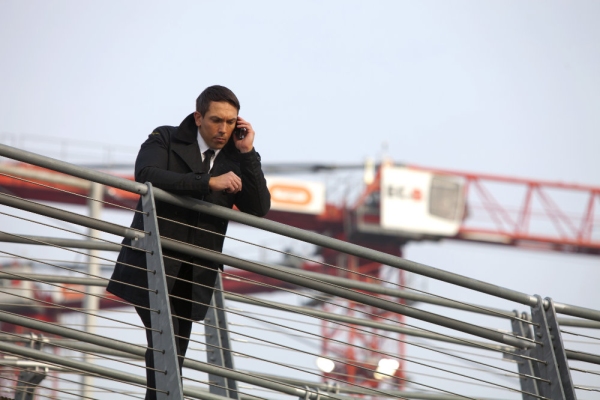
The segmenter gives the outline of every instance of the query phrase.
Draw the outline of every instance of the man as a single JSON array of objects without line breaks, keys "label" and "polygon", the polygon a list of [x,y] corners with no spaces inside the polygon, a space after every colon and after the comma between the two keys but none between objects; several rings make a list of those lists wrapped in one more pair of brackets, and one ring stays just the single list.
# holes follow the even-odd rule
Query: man
[{"label": "man", "polygon": [[[178,127],[162,126],[155,130],[142,145],[135,162],[135,178],[139,183],[151,182],[154,186],[175,194],[189,196],[222,206],[231,208],[235,204],[241,211],[263,217],[270,209],[270,197],[261,168],[260,157],[253,147],[255,132],[249,122],[238,116],[240,105],[235,93],[222,86],[210,86],[202,92],[196,102],[196,112],[188,115]],[[213,288],[218,271],[222,266],[210,261],[191,257],[162,249],[169,293],[177,297],[170,300],[174,328],[177,351],[181,369],[193,322],[204,319],[213,294]],[[160,235],[221,252],[228,221],[163,202],[157,201],[156,206]],[[141,289],[148,287],[145,253],[122,246],[112,278],[106,290],[138,306],[136,310],[147,329],[150,325],[148,290]],[[148,388],[155,388],[153,350],[146,350],[146,359]],[[143,229],[142,215],[136,212],[132,224],[132,228]],[[146,399],[156,399],[156,390],[147,389]],[[152,331],[146,329],[148,347],[152,347]],[[235,128],[246,130],[244,136],[233,134]],[[132,241],[125,239],[122,244],[130,246]],[[142,210],[140,200],[137,210]]]}]

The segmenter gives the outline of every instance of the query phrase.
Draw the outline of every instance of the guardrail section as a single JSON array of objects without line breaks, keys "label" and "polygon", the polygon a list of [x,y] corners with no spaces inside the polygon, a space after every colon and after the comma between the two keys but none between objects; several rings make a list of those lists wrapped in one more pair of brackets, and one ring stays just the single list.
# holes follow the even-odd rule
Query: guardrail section
[{"label": "guardrail section", "polygon": [[[0,155],[66,174],[69,180],[80,179],[90,188],[89,203],[107,205],[102,196],[103,185],[141,195],[141,210],[110,211],[101,216],[97,210],[73,207],[68,210],[0,192],[0,214],[14,222],[2,224],[0,254],[5,261],[0,272],[0,395],[12,398],[143,398],[148,386],[147,377],[156,377],[153,392],[158,399],[200,398],[213,400],[262,398],[341,399],[360,397],[412,399],[572,399],[598,394],[600,389],[588,378],[600,376],[597,346],[600,342],[600,311],[566,304],[481,281],[190,198],[178,197],[165,191],[0,144]],[[159,235],[155,199],[249,226],[244,237],[226,237],[234,251],[216,252]],[[122,238],[130,238],[132,247],[146,258],[148,284],[131,285],[148,293],[150,305],[136,311],[132,305],[105,292]],[[208,268],[200,259],[227,266],[217,276],[212,302],[192,300],[168,288],[168,281],[182,281],[191,286],[205,284],[166,274],[163,261],[179,257],[199,271]],[[306,246],[338,252],[340,262],[335,265],[280,248],[281,237],[290,238]],[[400,278],[404,270],[452,285],[452,298],[409,286]],[[196,321],[180,316],[172,302],[196,303],[209,308],[205,321]],[[177,354],[178,340],[173,324],[188,323],[192,331],[185,359]],[[144,219],[144,230],[136,230],[124,225],[128,219],[136,212]],[[352,268],[358,259],[373,263],[373,270]],[[143,311],[152,321],[146,328],[137,317]],[[481,303],[470,302],[475,291]],[[251,260],[246,254],[263,254]]]}]

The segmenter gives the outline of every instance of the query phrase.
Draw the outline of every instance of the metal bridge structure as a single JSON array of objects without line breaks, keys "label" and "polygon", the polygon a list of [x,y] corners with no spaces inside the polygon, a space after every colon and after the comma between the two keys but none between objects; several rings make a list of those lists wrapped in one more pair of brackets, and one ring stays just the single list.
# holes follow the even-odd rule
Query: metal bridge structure
[{"label": "metal bridge structure", "polygon": [[[0,156],[64,174],[77,186],[84,182],[88,193],[68,193],[95,206],[77,212],[27,199],[20,195],[0,193],[1,212],[19,222],[2,225],[0,239],[12,245],[1,252],[13,261],[3,265],[0,275],[0,397],[19,399],[71,398],[114,399],[142,398],[146,388],[144,356],[146,352],[145,331],[131,305],[107,294],[103,267],[113,265],[122,238],[130,238],[138,251],[145,253],[148,264],[149,292],[157,383],[156,394],[158,399],[269,399],[346,400],[354,397],[413,399],[600,399],[600,351],[593,351],[600,342],[600,311],[589,304],[570,305],[545,294],[525,293],[430,266],[412,262],[395,255],[303,229],[172,194],[154,187],[0,144]],[[351,263],[333,263],[328,260],[300,258],[300,262],[320,266],[311,271],[212,251],[162,237],[157,227],[156,199],[248,226],[251,234],[243,238],[227,237],[249,247],[257,247],[256,236],[279,235],[383,267],[392,272],[406,271],[451,285],[453,296],[443,296],[412,287],[401,280],[349,267]],[[193,324],[190,349],[179,371],[161,249],[217,262],[228,266],[219,276],[207,319]],[[102,204],[134,210],[100,194],[125,192],[134,199],[143,198],[144,231],[138,231],[101,217],[95,207]],[[233,291],[239,284],[286,292],[285,301]],[[580,245],[591,238],[589,223],[576,232]],[[322,352],[322,343],[344,347],[345,352]],[[419,348],[419,356],[409,356],[397,350],[402,347]],[[49,227],[62,233],[44,236],[30,233],[45,231]],[[82,261],[68,264],[66,254],[77,254]],[[513,223],[525,235],[526,219]],[[469,301],[474,293],[487,300],[476,304]],[[57,312],[69,311],[69,317],[49,318]],[[291,252],[283,252],[288,259],[299,257]],[[437,307],[432,311],[418,306],[423,304]],[[65,188],[54,187],[50,189],[65,194]],[[261,245],[261,251],[280,251]],[[589,344],[583,352],[577,344]]]}]

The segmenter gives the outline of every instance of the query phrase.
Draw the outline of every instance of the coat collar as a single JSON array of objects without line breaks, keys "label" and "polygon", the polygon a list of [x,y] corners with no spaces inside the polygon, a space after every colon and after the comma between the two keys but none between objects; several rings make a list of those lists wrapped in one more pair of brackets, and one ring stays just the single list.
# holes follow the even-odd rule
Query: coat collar
[{"label": "coat collar", "polygon": [[172,150],[180,156],[194,173],[200,173],[202,169],[202,160],[199,149],[197,140],[198,128],[195,123],[193,113],[185,118],[177,129],[174,135],[174,140],[172,143]]},{"label": "coat collar", "polygon": [[179,140],[188,143],[197,143],[197,138],[198,128],[195,122],[194,115],[195,114],[191,113],[182,121],[177,130],[175,137]]}]

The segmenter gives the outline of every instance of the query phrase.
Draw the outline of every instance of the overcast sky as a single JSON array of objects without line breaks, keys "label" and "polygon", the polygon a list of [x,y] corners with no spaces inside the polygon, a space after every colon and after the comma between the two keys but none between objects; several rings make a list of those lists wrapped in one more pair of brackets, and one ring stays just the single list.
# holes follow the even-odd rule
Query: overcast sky
[{"label": "overcast sky", "polygon": [[[600,186],[600,23],[600,1],[283,1],[169,1],[0,1],[0,134],[7,142],[18,135],[36,135],[136,148],[157,125],[176,125],[194,109],[194,100],[207,85],[227,85],[239,96],[242,106],[239,114],[251,122],[258,133],[255,144],[265,163],[279,161],[356,163],[385,154],[395,161],[435,167]],[[461,243],[410,244],[404,253],[408,258],[520,290],[595,308],[600,307],[598,257],[537,252]]]},{"label": "overcast sky", "polygon": [[394,1],[203,2],[99,1],[0,1],[0,132],[37,134],[137,146],[156,125],[176,125],[193,109],[196,96],[207,86],[220,83],[237,92],[242,104],[241,114],[253,124],[258,134],[256,146],[265,160],[360,162],[367,156],[378,157],[385,142],[393,160],[454,169],[597,184],[600,113],[599,3],[595,1],[562,2]]}]

